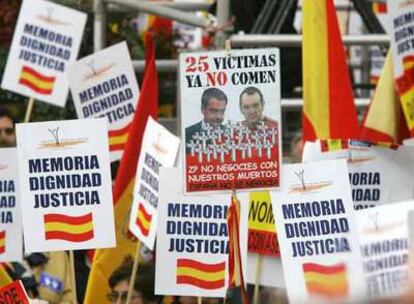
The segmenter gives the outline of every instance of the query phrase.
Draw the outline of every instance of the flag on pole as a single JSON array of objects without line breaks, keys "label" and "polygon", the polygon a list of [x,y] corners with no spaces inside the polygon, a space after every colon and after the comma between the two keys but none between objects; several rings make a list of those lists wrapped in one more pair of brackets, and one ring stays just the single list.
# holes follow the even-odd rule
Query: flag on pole
[{"label": "flag on pole", "polygon": [[312,141],[319,139],[357,139],[359,129],[356,109],[354,104],[352,88],[343,44],[341,38],[335,8],[332,0],[303,0],[303,44],[302,48],[303,66],[303,77],[304,103],[302,120],[303,140]]},{"label": "flag on pole", "polygon": [[394,84],[394,78],[392,54],[390,49],[386,58],[375,93],[365,117],[360,133],[360,139],[373,142],[400,143],[404,139],[409,137],[409,131],[404,117],[399,99]]},{"label": "flag on pole", "polygon": [[228,268],[229,270],[229,281],[227,295],[226,294],[227,303],[236,304],[241,303],[245,304],[248,303],[248,297],[243,276],[240,243],[240,202],[235,193],[233,193],[229,210],[228,209],[227,221],[229,240]]},{"label": "flag on pole", "polygon": [[146,35],[146,67],[140,96],[136,111],[133,119],[128,138],[115,181],[113,191],[115,210],[115,227],[116,231],[117,247],[106,249],[98,249],[95,254],[89,278],[84,302],[87,304],[103,303],[107,303],[106,294],[110,292],[108,282],[108,278],[118,265],[120,265],[126,255],[130,255],[134,256],[137,248],[137,244],[136,240],[131,238],[128,232],[129,217],[133,199],[134,180],[144,132],[148,117],[151,116],[155,119],[157,118],[158,96],[158,81],[155,60],[155,48],[150,34]]}]

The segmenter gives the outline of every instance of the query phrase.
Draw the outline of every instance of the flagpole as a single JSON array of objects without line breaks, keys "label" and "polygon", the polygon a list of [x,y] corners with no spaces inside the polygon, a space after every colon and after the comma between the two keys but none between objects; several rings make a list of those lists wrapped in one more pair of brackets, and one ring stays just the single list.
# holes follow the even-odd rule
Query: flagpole
[{"label": "flagpole", "polygon": [[133,267],[131,277],[129,283],[127,297],[126,304],[130,304],[135,283],[134,285],[134,283],[136,279],[137,272],[139,263],[138,264],[139,258],[140,244],[140,240],[137,241],[136,255],[135,255]]},{"label": "flagpole", "polygon": [[202,297],[198,297],[197,299],[197,303],[200,304],[202,304]]},{"label": "flagpole", "polygon": [[71,274],[73,285],[74,303],[77,303],[77,297],[76,284],[75,267],[74,255],[73,250],[70,250],[69,253],[71,268]]},{"label": "flagpole", "polygon": [[263,261],[263,257],[260,253],[256,256],[258,257],[256,265],[255,278],[255,283],[253,299],[253,304],[259,304],[259,296],[260,280],[262,267]]},{"label": "flagpole", "polygon": [[25,115],[24,122],[29,122],[30,120],[31,114],[33,109],[34,103],[35,101],[33,97],[30,97],[29,100]]}]

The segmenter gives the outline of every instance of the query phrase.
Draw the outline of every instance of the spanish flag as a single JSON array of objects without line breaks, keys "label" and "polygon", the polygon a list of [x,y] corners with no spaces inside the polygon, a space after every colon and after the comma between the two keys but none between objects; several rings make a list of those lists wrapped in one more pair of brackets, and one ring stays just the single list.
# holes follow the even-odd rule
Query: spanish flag
[{"label": "spanish flag", "polygon": [[[241,302],[244,304],[248,303],[248,296],[243,276],[240,243],[240,202],[235,193],[233,193],[229,210],[228,209],[227,221],[229,240],[229,252],[228,256],[229,280],[228,289],[226,297],[230,303],[236,303]],[[241,299],[239,299],[239,294]],[[235,296],[236,298],[231,298]]]},{"label": "spanish flag", "polygon": [[120,151],[124,150],[124,147],[127,141],[129,131],[131,124],[130,122],[129,124],[124,127],[120,129],[114,130],[112,130],[108,132],[109,142],[109,148],[110,152],[116,151]]},{"label": "spanish flag", "polygon": [[6,248],[5,249],[6,243],[6,231],[4,230],[0,232],[0,254],[4,253]]},{"label": "spanish flag", "polygon": [[352,88],[343,44],[341,38],[335,8],[332,0],[303,0],[303,44],[302,48],[303,66],[303,77],[304,103],[302,120],[303,136],[303,141],[313,141],[317,139],[357,139],[359,129],[356,109],[354,104]]},{"label": "spanish flag", "polygon": [[190,259],[186,259],[182,258],[177,260],[176,276],[176,280],[177,284],[183,284],[198,287],[202,289],[206,289],[210,290],[223,288],[225,285],[225,262],[218,263],[214,264],[209,264],[201,262],[196,260]]},{"label": "spanish flag", "polygon": [[414,56],[406,56],[403,60],[404,74],[396,79],[397,87],[398,94],[399,94],[402,107],[411,137],[414,137]]},{"label": "spanish flag", "polygon": [[306,263],[302,265],[303,267],[304,277],[307,290],[310,295],[322,296],[329,298],[339,298],[347,296],[349,289],[345,264],[342,263],[334,265],[329,266],[312,263]]},{"label": "spanish flag", "polygon": [[326,140],[322,140],[320,141],[321,149],[322,152],[327,152],[336,151],[340,150],[347,149],[349,145],[348,144],[348,140],[334,139],[328,139]]},{"label": "spanish flag", "polygon": [[23,66],[21,71],[19,80],[19,84],[23,85],[29,88],[35,92],[44,95],[48,95],[52,94],[53,88],[54,87],[55,77],[46,76],[42,74],[27,66]]},{"label": "spanish flag", "polygon": [[130,212],[132,204],[135,175],[144,132],[148,117],[151,116],[155,119],[157,118],[158,94],[158,83],[157,72],[155,62],[155,48],[149,33],[146,38],[146,67],[138,103],[131,126],[114,185],[113,190],[117,247],[113,248],[100,249],[95,252],[87,287],[84,303],[88,304],[107,303],[106,294],[110,292],[108,283],[108,279],[111,274],[123,261],[125,256],[130,255],[135,256],[137,245],[136,239],[132,239],[128,231]]},{"label": "spanish flag", "polygon": [[93,224],[92,212],[91,212],[81,216],[70,216],[62,214],[53,213],[44,215],[44,219],[45,237],[46,240],[63,240],[71,242],[84,242],[93,239],[94,235]]},{"label": "spanish flag", "polygon": [[386,58],[376,89],[375,93],[365,116],[363,124],[360,131],[360,139],[376,143],[377,142],[391,143],[395,144],[403,142],[402,140],[409,137],[409,131],[402,110],[399,98],[396,92],[394,81],[392,54],[390,49]]},{"label": "spanish flag", "polygon": [[144,236],[148,236],[152,219],[152,215],[147,211],[142,203],[140,203],[138,208],[138,212],[136,220],[136,224],[139,228],[141,232]]}]

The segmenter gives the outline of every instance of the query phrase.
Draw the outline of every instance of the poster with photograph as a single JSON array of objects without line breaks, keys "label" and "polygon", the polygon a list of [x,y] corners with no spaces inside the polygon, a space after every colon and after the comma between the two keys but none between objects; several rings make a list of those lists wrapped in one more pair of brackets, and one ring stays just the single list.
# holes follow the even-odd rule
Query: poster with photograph
[{"label": "poster with photograph", "polygon": [[180,54],[181,130],[183,142],[182,152],[184,164],[185,193],[219,191],[278,188],[280,183],[281,138],[280,109],[280,67],[279,50],[274,48],[262,49],[185,53]]}]

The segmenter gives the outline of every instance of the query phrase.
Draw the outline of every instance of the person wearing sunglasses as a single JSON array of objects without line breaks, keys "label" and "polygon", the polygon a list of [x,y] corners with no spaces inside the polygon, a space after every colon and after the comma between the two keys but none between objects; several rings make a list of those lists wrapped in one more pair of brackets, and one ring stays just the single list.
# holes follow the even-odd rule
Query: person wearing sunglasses
[{"label": "person wearing sunglasses", "polygon": [[[145,264],[139,265],[130,304],[156,304],[161,303],[162,297],[155,296],[154,294],[155,272],[154,265],[150,264]],[[133,260],[131,256],[127,256],[123,262],[111,275],[109,279],[109,285],[112,291],[105,296],[111,304],[117,304],[126,303],[130,277],[131,277],[133,265]]]},{"label": "person wearing sunglasses", "polygon": [[16,145],[15,126],[15,121],[13,117],[8,110],[4,108],[0,108],[0,147],[13,147]]}]

